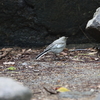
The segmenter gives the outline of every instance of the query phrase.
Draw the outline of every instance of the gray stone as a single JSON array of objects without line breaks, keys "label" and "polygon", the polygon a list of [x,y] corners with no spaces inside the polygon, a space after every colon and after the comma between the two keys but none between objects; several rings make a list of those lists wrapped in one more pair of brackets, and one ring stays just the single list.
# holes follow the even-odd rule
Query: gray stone
[{"label": "gray stone", "polygon": [[31,91],[26,87],[20,84],[16,81],[10,78],[0,77],[0,100],[30,100],[31,98]]},{"label": "gray stone", "polygon": [[97,8],[96,12],[94,14],[92,19],[88,21],[87,25],[86,26],[87,33],[90,35],[96,40],[100,42],[100,37],[99,39],[100,35],[100,7],[98,8]]},{"label": "gray stone", "polygon": [[67,92],[60,92],[59,95],[60,98],[72,98],[76,99],[84,97],[93,95],[94,91],[86,91],[82,92],[74,91],[71,91]]},{"label": "gray stone", "polygon": [[91,28],[89,27],[94,28],[95,28],[99,30],[100,32],[100,7],[98,8],[97,8],[96,12],[94,14],[92,19],[88,21],[86,28]]},{"label": "gray stone", "polygon": [[100,100],[100,93],[96,96],[95,100]]}]

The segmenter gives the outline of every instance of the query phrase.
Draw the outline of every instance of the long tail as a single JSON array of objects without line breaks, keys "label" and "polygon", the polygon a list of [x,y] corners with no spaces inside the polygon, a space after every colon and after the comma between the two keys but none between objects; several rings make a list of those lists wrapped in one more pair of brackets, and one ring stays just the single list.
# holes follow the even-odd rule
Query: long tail
[{"label": "long tail", "polygon": [[37,55],[35,59],[38,59],[50,51],[48,50],[42,52],[38,55]]}]

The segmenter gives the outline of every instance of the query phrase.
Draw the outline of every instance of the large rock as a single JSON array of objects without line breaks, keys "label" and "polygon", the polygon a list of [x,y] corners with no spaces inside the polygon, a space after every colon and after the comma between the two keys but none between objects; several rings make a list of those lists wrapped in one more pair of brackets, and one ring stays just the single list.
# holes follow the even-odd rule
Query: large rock
[{"label": "large rock", "polygon": [[[72,38],[69,38],[69,43],[78,43],[87,42],[86,38],[84,36],[81,30],[83,30],[84,30],[86,23],[91,17],[93,13],[98,6],[99,2],[99,0],[91,0],[93,1],[87,0],[52,0],[54,1],[50,0],[0,0],[0,46],[8,46],[6,45],[15,46],[39,46],[40,44],[43,45],[52,41],[62,35],[65,35]],[[56,35],[57,37],[52,36],[51,40],[50,37],[52,35]]]},{"label": "large rock", "polygon": [[17,82],[12,79],[3,77],[0,77],[0,100],[30,100],[31,98],[31,92],[28,88],[23,86]]},{"label": "large rock", "polygon": [[92,19],[88,21],[86,28],[88,34],[93,37],[96,41],[100,42],[100,7],[99,7],[94,14]]}]

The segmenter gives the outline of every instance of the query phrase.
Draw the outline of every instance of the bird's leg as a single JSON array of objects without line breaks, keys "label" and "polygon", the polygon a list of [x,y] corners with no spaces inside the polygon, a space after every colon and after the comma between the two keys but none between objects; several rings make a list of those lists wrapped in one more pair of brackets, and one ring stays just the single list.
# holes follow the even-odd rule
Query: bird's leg
[{"label": "bird's leg", "polygon": [[57,58],[56,54],[53,54],[53,60],[56,60],[56,56]]},{"label": "bird's leg", "polygon": [[60,57],[56,55],[58,54],[54,54],[53,57],[54,60],[59,60],[60,58]]},{"label": "bird's leg", "polygon": [[98,49],[96,56],[97,54],[98,59],[100,55],[100,51]]}]

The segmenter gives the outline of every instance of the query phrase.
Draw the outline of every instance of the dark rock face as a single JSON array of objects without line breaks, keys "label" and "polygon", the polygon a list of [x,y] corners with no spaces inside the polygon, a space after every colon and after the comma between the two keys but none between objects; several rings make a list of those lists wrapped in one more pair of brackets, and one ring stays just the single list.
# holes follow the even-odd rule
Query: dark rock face
[{"label": "dark rock face", "polygon": [[[99,4],[98,5],[99,0],[89,2],[91,1],[89,0],[55,0],[22,0],[0,0],[0,45],[3,46],[38,46],[43,45],[52,41],[63,35],[71,37],[70,39],[69,37],[69,43],[89,42],[88,41],[84,36],[84,35],[80,29],[79,27],[81,27],[83,29],[84,29],[87,22],[91,17],[93,13],[98,6]],[[50,35],[56,35],[55,37],[51,38],[52,36]]]},{"label": "dark rock face", "polygon": [[31,44],[29,45],[31,45],[35,43],[36,44],[37,40],[36,42],[36,37],[38,38],[44,35],[45,33],[45,28],[41,26],[39,28],[39,26],[35,24],[35,19],[36,21],[35,16],[34,9],[32,7],[28,7],[23,0],[0,0],[0,11],[1,9],[0,18],[1,18],[0,21],[1,25],[0,23],[0,43],[1,47],[3,45],[11,45],[9,46],[17,45],[22,46]]},{"label": "dark rock face", "polygon": [[94,14],[94,15],[92,19],[88,21],[86,28],[88,34],[92,36],[96,41],[100,42],[100,7],[99,7]]}]

